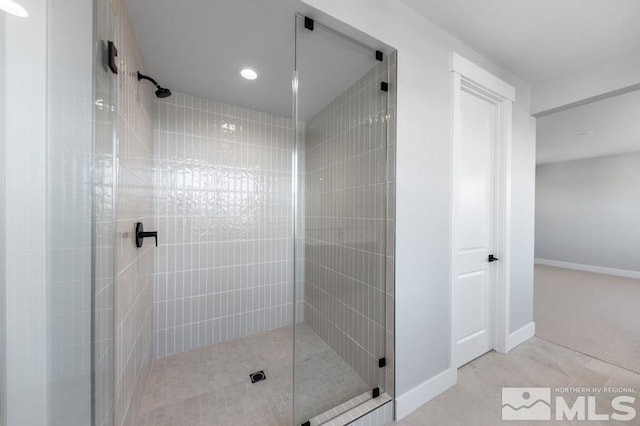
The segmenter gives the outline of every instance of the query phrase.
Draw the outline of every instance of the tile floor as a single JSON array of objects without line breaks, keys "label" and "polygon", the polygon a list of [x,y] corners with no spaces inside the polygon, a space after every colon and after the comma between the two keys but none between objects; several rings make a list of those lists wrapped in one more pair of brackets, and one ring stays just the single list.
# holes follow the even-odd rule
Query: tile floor
[{"label": "tile floor", "polygon": [[324,340],[317,335],[309,325],[302,323],[296,325],[295,374],[295,393],[296,397],[294,402],[295,420],[294,424],[300,424],[353,398],[357,397],[367,390],[371,390],[367,384]]},{"label": "tile floor", "polygon": [[[291,424],[291,328],[283,328],[155,361],[146,387],[138,426],[199,425],[265,425],[282,426]],[[533,426],[582,424],[586,422],[501,422],[501,387],[619,386],[636,388],[636,409],[640,401],[640,375],[535,337],[506,355],[491,352],[460,369],[458,385],[441,395],[398,423],[403,426],[428,426],[432,425],[465,426],[525,425]],[[310,418],[362,392],[366,385],[305,323],[297,327],[298,349],[296,359],[299,374],[297,392],[302,396],[296,400],[297,423]],[[250,384],[249,372],[264,369],[268,380],[257,384]],[[611,395],[598,394],[598,413],[609,411]],[[628,426],[640,426],[640,417],[631,422],[587,422],[597,426],[618,424]]]},{"label": "tile floor", "polygon": [[[485,426],[508,425],[530,426],[587,424],[595,426],[619,424],[629,426],[640,426],[640,411],[638,407],[640,400],[640,375],[557,345],[539,338],[532,338],[515,349],[507,355],[491,352],[459,369],[458,385],[449,390],[425,405],[398,423],[403,426],[445,425],[450,426]],[[550,422],[540,421],[501,421],[501,390],[502,386],[523,387],[545,387],[578,386],[583,387],[608,386],[635,387],[636,407],[639,416],[633,421],[621,422],[575,421]],[[610,400],[615,395],[609,394],[598,394],[597,413],[611,412]]]},{"label": "tile floor", "polygon": [[[160,359],[154,361],[145,389],[137,426],[200,426],[209,425],[224,426],[265,425],[282,426],[291,424],[292,378],[292,355],[291,326]],[[368,387],[357,374],[306,324],[298,324],[296,328],[296,394],[300,396],[295,403],[297,424],[307,420],[365,391]],[[251,385],[249,373],[264,369],[267,380]]]}]

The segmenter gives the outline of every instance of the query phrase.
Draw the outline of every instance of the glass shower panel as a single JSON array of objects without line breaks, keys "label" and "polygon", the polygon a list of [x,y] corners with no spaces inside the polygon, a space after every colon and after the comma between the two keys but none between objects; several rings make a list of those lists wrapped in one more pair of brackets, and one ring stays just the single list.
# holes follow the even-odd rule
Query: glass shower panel
[{"label": "glass shower panel", "polygon": [[28,11],[29,17],[12,16],[0,11],[0,103],[1,161],[0,214],[1,218],[0,303],[2,400],[0,423],[10,426],[51,425],[84,426],[92,423],[92,311],[94,302],[92,289],[93,199],[93,48],[93,3],[80,0],[54,2],[35,0],[20,2]]},{"label": "glass shower panel", "polygon": [[71,0],[47,5],[47,29],[46,194],[47,209],[46,227],[47,242],[46,249],[46,313],[48,325],[47,345],[48,413],[48,426],[83,426],[91,422],[92,352],[92,201],[93,117],[92,112],[93,76],[92,33],[93,8],[90,1]]},{"label": "glass shower panel", "polygon": [[[0,13],[0,19],[3,23],[1,42],[3,46],[3,136],[1,140],[4,160],[1,166],[3,176],[2,203],[4,225],[2,282],[5,298],[2,308],[4,337],[3,379],[5,388],[3,411],[4,422],[9,426],[43,424],[47,421],[47,329],[47,293],[46,260],[47,244],[45,224],[47,220],[46,199],[47,193],[46,166],[46,43],[46,10],[43,4],[33,3],[29,9],[30,17],[26,19]],[[30,38],[39,42],[26,43]]]},{"label": "glass shower panel", "polygon": [[388,60],[383,48],[365,38],[361,42],[346,36],[323,23],[299,16],[296,20],[296,70],[294,82],[297,130],[296,153],[297,178],[296,191],[296,318],[294,348],[294,424],[321,424],[385,391],[383,359],[385,355],[385,267],[386,227]]},{"label": "glass shower panel", "polygon": [[116,168],[117,84],[116,76],[105,64],[105,60],[108,56],[108,41],[113,40],[116,29],[115,20],[111,0],[95,0],[93,53],[94,57],[94,100],[93,104],[94,116],[93,189],[93,316],[92,321],[93,349],[92,356],[93,383],[92,408],[93,426],[111,426],[114,422],[115,376],[114,357],[114,289],[116,241],[116,215],[117,187]]}]

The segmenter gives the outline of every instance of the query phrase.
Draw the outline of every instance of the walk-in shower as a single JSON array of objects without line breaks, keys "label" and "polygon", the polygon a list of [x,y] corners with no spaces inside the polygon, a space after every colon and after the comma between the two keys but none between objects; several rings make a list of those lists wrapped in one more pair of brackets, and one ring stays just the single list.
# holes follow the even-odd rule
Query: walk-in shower
[{"label": "walk-in shower", "polygon": [[[158,2],[154,0],[74,0],[67,4],[30,0],[27,24],[0,18],[0,73],[0,128],[8,137],[2,151],[1,220],[1,395],[0,426],[225,425],[263,425],[380,424],[391,419],[394,390],[394,197],[396,54],[392,48],[294,1],[221,0],[214,2]],[[250,68],[257,78],[247,79],[239,72]],[[41,43],[27,43],[28,33]]]}]

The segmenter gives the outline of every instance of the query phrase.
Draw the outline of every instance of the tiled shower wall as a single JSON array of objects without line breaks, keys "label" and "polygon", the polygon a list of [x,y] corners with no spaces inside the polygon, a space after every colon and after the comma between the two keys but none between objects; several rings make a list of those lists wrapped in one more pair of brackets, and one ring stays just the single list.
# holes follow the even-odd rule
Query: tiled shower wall
[{"label": "tiled shower wall", "polygon": [[293,122],[289,119],[196,97],[176,93],[172,97],[156,101],[156,208],[160,244],[154,286],[154,355],[161,357],[284,326],[292,323],[292,220],[291,155],[293,144]]},{"label": "tiled shower wall", "polygon": [[388,81],[388,61],[376,65],[370,72],[306,123],[306,172],[305,189],[306,209],[305,276],[305,321],[372,387],[378,386],[380,374],[378,359],[385,355],[385,294],[387,179],[387,93],[380,91],[380,81]]},{"label": "tiled shower wall", "polygon": [[112,4],[116,27],[115,41],[119,52],[118,61],[117,174],[118,190],[117,201],[115,291],[115,370],[116,374],[115,425],[135,426],[137,413],[142,397],[142,393],[151,362],[153,272],[156,249],[152,240],[146,239],[143,248],[136,248],[134,242],[135,222],[143,222],[146,231],[155,229],[153,206],[153,108],[154,90],[152,85],[137,81],[136,74],[138,70],[144,72],[144,65],[140,49],[123,0],[113,0]]}]

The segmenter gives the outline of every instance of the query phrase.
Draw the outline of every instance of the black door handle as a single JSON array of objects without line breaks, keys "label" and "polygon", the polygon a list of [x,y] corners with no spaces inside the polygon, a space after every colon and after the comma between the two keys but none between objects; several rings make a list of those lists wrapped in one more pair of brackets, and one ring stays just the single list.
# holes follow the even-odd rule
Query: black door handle
[{"label": "black door handle", "polygon": [[143,223],[139,222],[136,223],[135,238],[135,243],[138,248],[142,247],[144,238],[148,238],[153,237],[155,240],[155,246],[158,247],[157,231],[147,232],[144,231]]},{"label": "black door handle", "polygon": [[491,253],[488,257],[488,262],[494,262],[500,260],[492,254]]}]

